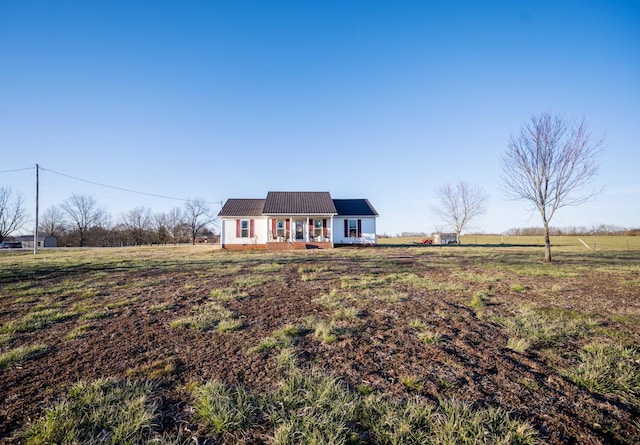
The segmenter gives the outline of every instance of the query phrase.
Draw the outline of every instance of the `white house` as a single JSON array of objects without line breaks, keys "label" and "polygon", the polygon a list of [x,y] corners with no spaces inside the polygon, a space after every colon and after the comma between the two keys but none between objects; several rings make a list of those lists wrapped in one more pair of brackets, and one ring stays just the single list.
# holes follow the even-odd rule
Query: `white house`
[{"label": "white house", "polygon": [[376,219],[378,214],[367,199],[332,199],[330,192],[268,192],[266,199],[228,199],[218,214],[221,221],[221,234],[220,241],[223,248],[230,249],[288,249],[329,248],[335,245],[352,244],[363,244],[374,245],[376,241]]}]

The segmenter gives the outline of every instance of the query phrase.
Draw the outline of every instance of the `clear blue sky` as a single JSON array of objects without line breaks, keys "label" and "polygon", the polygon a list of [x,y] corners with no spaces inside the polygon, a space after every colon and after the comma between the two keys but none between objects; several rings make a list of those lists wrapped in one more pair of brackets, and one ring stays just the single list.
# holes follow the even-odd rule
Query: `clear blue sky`
[{"label": "clear blue sky", "polygon": [[[512,227],[540,226],[540,218],[523,203],[506,201],[499,189],[502,156],[508,141],[533,114],[552,112],[587,121],[595,137],[606,136],[606,150],[595,186],[607,188],[595,201],[558,211],[552,226],[589,226],[600,223],[639,228],[640,224],[640,1],[296,1],[0,1],[0,171],[40,165],[54,171],[100,183],[165,196],[221,201],[231,198],[260,198],[271,190],[330,191],[334,198],[369,198],[380,214],[377,232],[432,231],[439,224],[432,212],[439,186],[463,180],[483,188],[490,195],[486,214],[476,220],[473,229],[498,233]],[[179,201],[153,198],[95,186],[44,170],[41,174],[41,209],[57,205],[73,193],[90,194],[115,217],[139,205],[160,212],[183,204]],[[0,173],[0,185],[22,192],[33,214],[33,171]]]}]

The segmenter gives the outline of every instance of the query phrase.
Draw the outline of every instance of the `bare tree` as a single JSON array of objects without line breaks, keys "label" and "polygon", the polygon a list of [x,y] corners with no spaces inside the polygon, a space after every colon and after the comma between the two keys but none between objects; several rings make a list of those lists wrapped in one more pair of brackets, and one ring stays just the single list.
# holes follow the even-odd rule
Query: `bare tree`
[{"label": "bare tree", "polygon": [[22,228],[28,222],[28,216],[24,207],[24,201],[22,197],[19,193],[16,193],[14,199],[12,199],[12,192],[11,188],[3,187],[0,190],[0,242],[4,241],[10,234]]},{"label": "bare tree", "polygon": [[154,233],[155,242],[156,241],[160,244],[165,245],[171,239],[171,235],[169,222],[169,218],[167,213],[158,213],[153,216],[152,223],[152,229]]},{"label": "bare tree", "polygon": [[215,216],[207,203],[200,199],[193,200],[190,200],[185,203],[184,214],[183,213],[184,222],[189,229],[190,237],[192,244],[195,244],[196,238],[200,231],[215,220]]},{"label": "bare tree", "polygon": [[39,231],[43,233],[46,236],[54,236],[58,238],[63,234],[65,230],[64,225],[64,213],[57,207],[49,207],[43,214],[40,218]]},{"label": "bare tree", "polygon": [[503,158],[503,182],[505,194],[511,199],[528,201],[533,207],[539,211],[542,218],[545,241],[545,261],[552,262],[549,229],[549,223],[557,210],[562,207],[584,203],[600,192],[586,189],[598,171],[599,167],[595,160],[602,153],[603,139],[593,140],[584,121],[579,122],[545,113],[538,116],[533,116],[530,122],[524,125],[517,136],[511,136],[506,153]]},{"label": "bare tree", "polygon": [[185,224],[182,210],[176,207],[165,213],[156,214],[153,222],[155,234],[159,243],[164,244],[168,242],[181,242],[181,238],[186,240],[189,236],[183,236]]},{"label": "bare tree", "polygon": [[486,212],[485,203],[488,197],[484,191],[480,188],[471,186],[467,183],[463,181],[459,181],[455,186],[448,184],[440,188],[437,192],[440,200],[439,206],[432,208],[433,212],[439,217],[444,224],[452,229],[456,234],[456,240],[459,245],[460,237],[461,233],[468,225],[472,219]]},{"label": "bare tree", "polygon": [[113,223],[111,215],[102,209],[102,216],[97,219],[95,223],[88,228],[85,239],[87,245],[102,247],[105,247],[122,245],[122,234],[118,229],[118,225]]},{"label": "bare tree", "polygon": [[106,212],[102,209],[98,207],[94,198],[90,196],[74,194],[61,204],[61,208],[65,211],[71,222],[72,227],[77,230],[80,240],[80,247],[84,247],[86,242],[86,236],[89,229],[95,226],[100,225],[102,221],[106,216]]},{"label": "bare tree", "polygon": [[151,229],[151,215],[149,209],[142,207],[137,207],[122,215],[122,222],[125,230],[131,238],[131,242],[136,245],[146,244],[150,241],[151,235],[150,233]]}]

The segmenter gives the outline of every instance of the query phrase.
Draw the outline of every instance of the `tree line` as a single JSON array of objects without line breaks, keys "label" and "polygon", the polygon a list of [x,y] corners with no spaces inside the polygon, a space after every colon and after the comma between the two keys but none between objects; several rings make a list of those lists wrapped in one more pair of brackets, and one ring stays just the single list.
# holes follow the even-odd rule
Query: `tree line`
[{"label": "tree line", "polygon": [[[94,247],[187,243],[195,244],[200,237],[212,238],[214,234],[212,225],[215,221],[216,217],[208,203],[200,199],[188,200],[183,207],[176,207],[167,212],[153,213],[151,209],[141,206],[124,213],[115,220],[92,196],[83,194],[73,194],[58,206],[53,206],[45,210],[39,217],[38,231],[40,236],[55,236],[58,241],[58,246],[79,247]],[[30,219],[24,208],[24,199],[18,194],[13,194],[10,188],[2,187],[0,191],[0,242],[5,240],[12,233],[26,226]]]}]

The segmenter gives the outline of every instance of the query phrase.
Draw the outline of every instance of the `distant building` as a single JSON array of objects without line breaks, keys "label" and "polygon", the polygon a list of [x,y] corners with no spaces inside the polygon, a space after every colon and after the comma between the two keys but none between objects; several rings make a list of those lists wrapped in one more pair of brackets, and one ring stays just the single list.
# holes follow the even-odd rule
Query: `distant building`
[{"label": "distant building", "polygon": [[212,235],[204,236],[200,236],[196,237],[196,244],[219,244],[220,242],[220,235],[214,234]]},{"label": "distant building", "polygon": [[[58,247],[57,238],[53,236],[49,235],[50,236],[38,236],[38,247],[49,248],[53,248]],[[13,237],[15,241],[18,241],[22,243],[23,248],[34,248],[34,235],[24,235],[22,236],[17,236]]]},{"label": "distant building", "polygon": [[456,233],[435,233],[432,235],[433,239],[433,243],[434,245],[438,245],[457,244],[457,238]]}]

